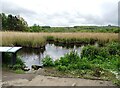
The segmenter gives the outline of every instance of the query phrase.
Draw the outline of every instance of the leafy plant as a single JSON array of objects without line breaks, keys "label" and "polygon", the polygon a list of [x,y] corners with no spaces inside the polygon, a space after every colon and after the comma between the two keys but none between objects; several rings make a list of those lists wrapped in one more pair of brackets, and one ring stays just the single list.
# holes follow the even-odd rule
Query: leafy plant
[{"label": "leafy plant", "polygon": [[82,58],[85,57],[89,59],[90,60],[92,60],[97,57],[95,56],[98,55],[99,49],[98,47],[92,46],[89,45],[89,46],[84,47],[82,51],[81,56]]},{"label": "leafy plant", "polygon": [[48,56],[47,56],[41,61],[43,62],[43,66],[47,67],[54,66],[54,62],[53,62],[52,58],[51,58]]},{"label": "leafy plant", "polygon": [[113,42],[109,43],[106,45],[110,54],[112,55],[116,55],[116,54],[120,55],[120,44],[116,42]]},{"label": "leafy plant", "polygon": [[57,70],[62,71],[66,71],[67,69],[67,67],[65,66],[58,65],[56,68]]}]

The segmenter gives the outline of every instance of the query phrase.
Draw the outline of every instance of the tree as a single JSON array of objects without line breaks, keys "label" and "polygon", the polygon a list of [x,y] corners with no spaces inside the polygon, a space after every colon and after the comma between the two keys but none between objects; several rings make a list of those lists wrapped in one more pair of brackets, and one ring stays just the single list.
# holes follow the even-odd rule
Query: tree
[{"label": "tree", "polygon": [[7,16],[3,13],[1,14],[0,14],[2,17],[2,24],[3,30],[17,31],[26,31],[28,28],[27,22],[21,17],[19,16],[14,16],[10,14]]},{"label": "tree", "polygon": [[7,17],[3,12],[1,15],[0,13],[2,20],[2,29],[6,29],[7,27]]}]

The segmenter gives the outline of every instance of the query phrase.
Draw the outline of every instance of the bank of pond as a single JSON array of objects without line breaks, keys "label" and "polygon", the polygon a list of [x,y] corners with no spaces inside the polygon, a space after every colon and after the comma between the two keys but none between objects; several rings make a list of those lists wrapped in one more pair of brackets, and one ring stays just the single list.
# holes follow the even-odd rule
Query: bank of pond
[{"label": "bank of pond", "polygon": [[54,43],[45,44],[47,45],[43,48],[38,49],[28,48],[24,48],[18,52],[17,61],[16,60],[16,65],[12,66],[10,64],[10,55],[8,54],[5,55],[5,59],[3,61],[3,67],[7,67],[13,70],[17,73],[22,73],[26,72],[22,70],[27,66],[30,70],[33,65],[40,66],[40,68],[43,67],[43,69],[46,69],[46,75],[56,76],[65,77],[70,77],[85,78],[94,79],[111,80],[118,85],[120,85],[120,78],[119,80],[120,74],[120,46],[119,42],[108,42],[110,43],[105,43],[104,46],[101,46],[97,43],[92,45],[88,44],[84,45],[67,45],[63,47],[61,43],[56,44],[58,43],[52,44]]}]

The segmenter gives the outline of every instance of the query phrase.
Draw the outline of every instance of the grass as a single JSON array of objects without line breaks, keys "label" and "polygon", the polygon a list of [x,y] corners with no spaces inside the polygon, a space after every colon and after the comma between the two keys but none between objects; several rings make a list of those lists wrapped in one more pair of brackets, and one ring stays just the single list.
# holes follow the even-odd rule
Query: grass
[{"label": "grass", "polygon": [[24,74],[26,72],[22,71],[24,70],[18,69],[14,71],[16,74]]},{"label": "grass", "polygon": [[2,45],[5,46],[16,46],[16,45],[28,47],[42,47],[49,41],[53,41],[59,43],[64,43],[68,44],[73,43],[78,43],[76,44],[80,43],[81,45],[81,43],[85,44],[94,43],[97,41],[101,44],[112,41],[118,41],[118,33],[37,33],[21,32],[13,32],[5,31],[7,32],[0,32],[1,33],[2,33]]},{"label": "grass", "polygon": [[17,45],[18,46],[33,47],[39,47],[44,46],[46,42],[45,38],[43,38],[43,35],[38,33],[33,34],[35,33],[29,33],[15,32],[2,32],[2,45],[5,46],[13,46]]}]

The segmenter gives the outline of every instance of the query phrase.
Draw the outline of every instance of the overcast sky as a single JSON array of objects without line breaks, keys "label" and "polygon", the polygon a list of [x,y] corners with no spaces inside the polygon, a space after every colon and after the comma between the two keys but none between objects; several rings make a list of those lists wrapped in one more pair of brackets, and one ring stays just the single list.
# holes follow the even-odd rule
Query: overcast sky
[{"label": "overcast sky", "polygon": [[[19,15],[25,19],[29,25],[37,24],[41,25],[52,26],[67,26],[84,25],[106,25],[110,24],[113,25],[117,25],[118,23],[118,1],[120,0],[1,0],[2,4],[2,12],[6,13],[7,14]],[[0,11],[1,13],[1,9]]]}]

